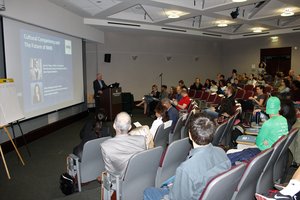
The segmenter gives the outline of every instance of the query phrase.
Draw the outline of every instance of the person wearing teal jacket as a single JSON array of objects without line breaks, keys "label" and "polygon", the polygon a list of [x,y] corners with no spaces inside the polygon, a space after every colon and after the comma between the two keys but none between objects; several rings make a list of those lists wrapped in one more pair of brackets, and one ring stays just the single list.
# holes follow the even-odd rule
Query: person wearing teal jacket
[{"label": "person wearing teal jacket", "polygon": [[256,139],[256,144],[257,146],[261,151],[269,148],[282,136],[287,134],[288,132],[288,126],[286,118],[282,116],[279,114],[280,106],[280,100],[276,97],[270,97],[267,102],[267,107],[266,111],[268,115],[269,113],[270,119],[265,122],[262,126],[260,130]]},{"label": "person wearing teal jacket", "polygon": [[264,150],[269,148],[282,136],[288,134],[288,124],[286,118],[280,115],[279,113],[281,106],[281,105],[280,101],[278,97],[270,97],[267,102],[266,109],[266,113],[269,114],[270,119],[263,123],[262,128],[261,128],[256,139],[256,144],[257,148],[248,148],[244,149],[241,151],[237,151],[232,153],[228,153],[230,150],[226,153],[233,166],[238,161],[242,162],[243,161],[248,161],[250,160],[259,153]]}]

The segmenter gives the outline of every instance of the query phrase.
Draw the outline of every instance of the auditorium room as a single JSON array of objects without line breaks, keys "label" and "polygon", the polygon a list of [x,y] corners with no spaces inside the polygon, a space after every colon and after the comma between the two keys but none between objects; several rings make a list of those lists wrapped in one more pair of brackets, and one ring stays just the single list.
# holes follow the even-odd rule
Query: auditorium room
[{"label": "auditorium room", "polygon": [[249,200],[300,199],[300,50],[300,1],[296,0],[0,0],[0,200],[7,200],[182,200]]}]

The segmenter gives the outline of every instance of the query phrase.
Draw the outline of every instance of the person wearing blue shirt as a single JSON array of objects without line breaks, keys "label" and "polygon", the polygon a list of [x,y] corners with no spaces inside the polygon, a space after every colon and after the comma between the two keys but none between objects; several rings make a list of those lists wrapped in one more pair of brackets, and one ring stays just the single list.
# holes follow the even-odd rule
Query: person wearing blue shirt
[{"label": "person wearing blue shirt", "polygon": [[206,117],[200,114],[196,114],[191,120],[189,130],[189,137],[193,144],[193,148],[190,152],[187,160],[180,164],[180,165],[176,170],[174,181],[167,184],[162,184],[168,186],[161,188],[147,188],[144,192],[144,200],[158,200],[162,199],[179,200],[198,200],[202,192],[206,185],[213,177],[231,168],[231,164],[224,151],[224,150],[218,147],[214,147],[211,143],[215,129],[215,124]]}]

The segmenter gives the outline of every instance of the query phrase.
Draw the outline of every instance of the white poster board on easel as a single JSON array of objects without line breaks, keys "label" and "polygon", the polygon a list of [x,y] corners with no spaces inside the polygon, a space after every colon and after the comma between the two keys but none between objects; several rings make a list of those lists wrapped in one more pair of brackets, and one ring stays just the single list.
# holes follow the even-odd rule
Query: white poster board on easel
[{"label": "white poster board on easel", "polygon": [[21,119],[24,118],[24,115],[19,102],[16,90],[15,84],[13,79],[0,79],[0,127],[7,125],[13,122]]}]

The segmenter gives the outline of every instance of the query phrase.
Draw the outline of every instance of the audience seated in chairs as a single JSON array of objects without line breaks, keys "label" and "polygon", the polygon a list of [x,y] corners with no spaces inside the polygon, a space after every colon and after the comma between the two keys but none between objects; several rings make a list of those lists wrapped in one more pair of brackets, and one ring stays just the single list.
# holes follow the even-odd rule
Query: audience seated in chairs
[{"label": "audience seated in chairs", "polygon": [[164,106],[163,106],[161,102],[159,102],[154,110],[155,112],[156,119],[153,122],[150,129],[150,133],[151,133],[153,138],[154,138],[157,130],[160,125],[169,120],[169,117],[167,113],[167,108]]},{"label": "audience seated in chairs", "polygon": [[195,81],[190,87],[191,90],[202,90],[203,85],[201,83],[200,78],[195,78]]},{"label": "audience seated in chairs", "polygon": [[93,120],[89,120],[85,123],[80,132],[80,136],[81,140],[80,144],[74,147],[73,152],[73,154],[79,157],[80,160],[82,156],[83,147],[86,142],[102,137],[110,136],[109,128],[108,127],[104,127],[102,126],[102,122],[103,118],[100,118],[104,115],[98,114]]},{"label": "audience seated in chairs", "polygon": [[180,80],[178,83],[178,87],[179,85],[182,89],[186,89],[188,92],[188,89],[183,80]]},{"label": "audience seated in chairs", "polygon": [[[241,104],[242,110],[245,113],[250,110],[251,114],[254,110],[259,109],[263,110],[264,108],[265,103],[268,96],[265,94],[264,93],[264,86],[260,85],[258,86],[256,86],[255,91],[256,89],[256,94],[255,96],[251,96],[247,99],[249,100],[239,100],[237,101]],[[249,126],[249,122],[253,118],[251,117],[249,121],[245,121],[244,125],[247,126]]]},{"label": "audience seated in chairs", "polygon": [[176,109],[180,111],[181,110],[186,110],[188,107],[191,101],[188,95],[187,90],[186,90],[183,88],[181,92],[182,99],[181,97],[180,101],[174,100],[173,99],[173,103],[176,107]]},{"label": "audience seated in chairs", "polygon": [[165,98],[161,100],[162,105],[167,109],[167,113],[169,120],[172,120],[172,125],[170,126],[172,126],[171,130],[172,132],[179,118],[179,114],[177,109],[176,108],[172,106],[171,101],[170,99],[166,98]]},{"label": "audience seated in chairs", "polygon": [[177,169],[174,177],[164,183],[162,188],[147,188],[144,192],[144,200],[159,200],[165,198],[169,199],[192,200],[198,200],[207,183],[215,176],[226,171],[231,167],[230,162],[222,149],[218,147],[214,147],[211,143],[215,129],[214,123],[204,116],[199,115],[195,115],[191,120],[189,128],[189,136],[194,148],[191,150],[187,160],[182,163]]},{"label": "audience seated in chairs", "polygon": [[138,107],[143,105],[144,107],[144,114],[146,115],[149,110],[148,111],[149,107],[149,104],[155,100],[155,99],[159,99],[160,93],[159,93],[157,85],[154,84],[152,87],[152,90],[150,94],[148,95],[144,95],[143,99],[139,104],[135,105],[138,106]]},{"label": "audience seated in chairs", "polygon": [[159,95],[159,100],[160,100],[164,98],[168,98],[169,94],[167,90],[167,85],[162,85],[161,88],[160,97]]},{"label": "audience seated in chairs", "polygon": [[283,95],[284,95],[290,92],[290,82],[289,80],[285,78],[285,79],[282,80],[280,86],[279,85],[278,92]]},{"label": "audience seated in chairs", "polygon": [[176,87],[172,86],[171,85],[170,90],[168,96],[169,99],[176,99],[176,93],[177,95]]},{"label": "audience seated in chairs", "polygon": [[204,83],[203,87],[206,91],[209,90],[210,90],[211,84],[211,80],[210,79],[206,79],[205,83]]},{"label": "audience seated in chairs", "polygon": [[178,101],[180,101],[182,97],[181,95],[182,87],[181,86],[177,86],[176,88],[176,92],[175,99]]},{"label": "audience seated in chairs", "polygon": [[205,113],[213,119],[215,119],[219,117],[228,118],[234,114],[235,112],[235,108],[234,89],[232,86],[228,86],[226,90],[225,89],[225,94],[226,96],[217,107],[211,107],[207,109],[204,110]]},{"label": "audience seated in chairs", "polygon": [[296,80],[293,80],[292,83],[291,95],[291,99],[294,101],[300,101],[300,81]]},{"label": "audience seated in chairs", "polygon": [[113,126],[116,132],[116,137],[109,139],[104,142],[100,144],[101,150],[102,153],[106,171],[115,176],[117,175],[123,178],[130,157],[137,153],[145,150],[146,148],[145,140],[144,136],[136,135],[131,136],[127,133],[131,128],[131,117],[125,112],[121,112],[115,118]]},{"label": "audience seated in chairs", "polygon": [[256,138],[256,146],[249,146],[249,148],[244,149],[230,150],[226,153],[234,166],[236,161],[248,161],[260,152],[271,147],[282,135],[288,134],[288,126],[286,118],[279,114],[280,108],[280,101],[278,97],[270,97],[267,102],[266,111],[270,118],[265,122],[263,124]]}]

